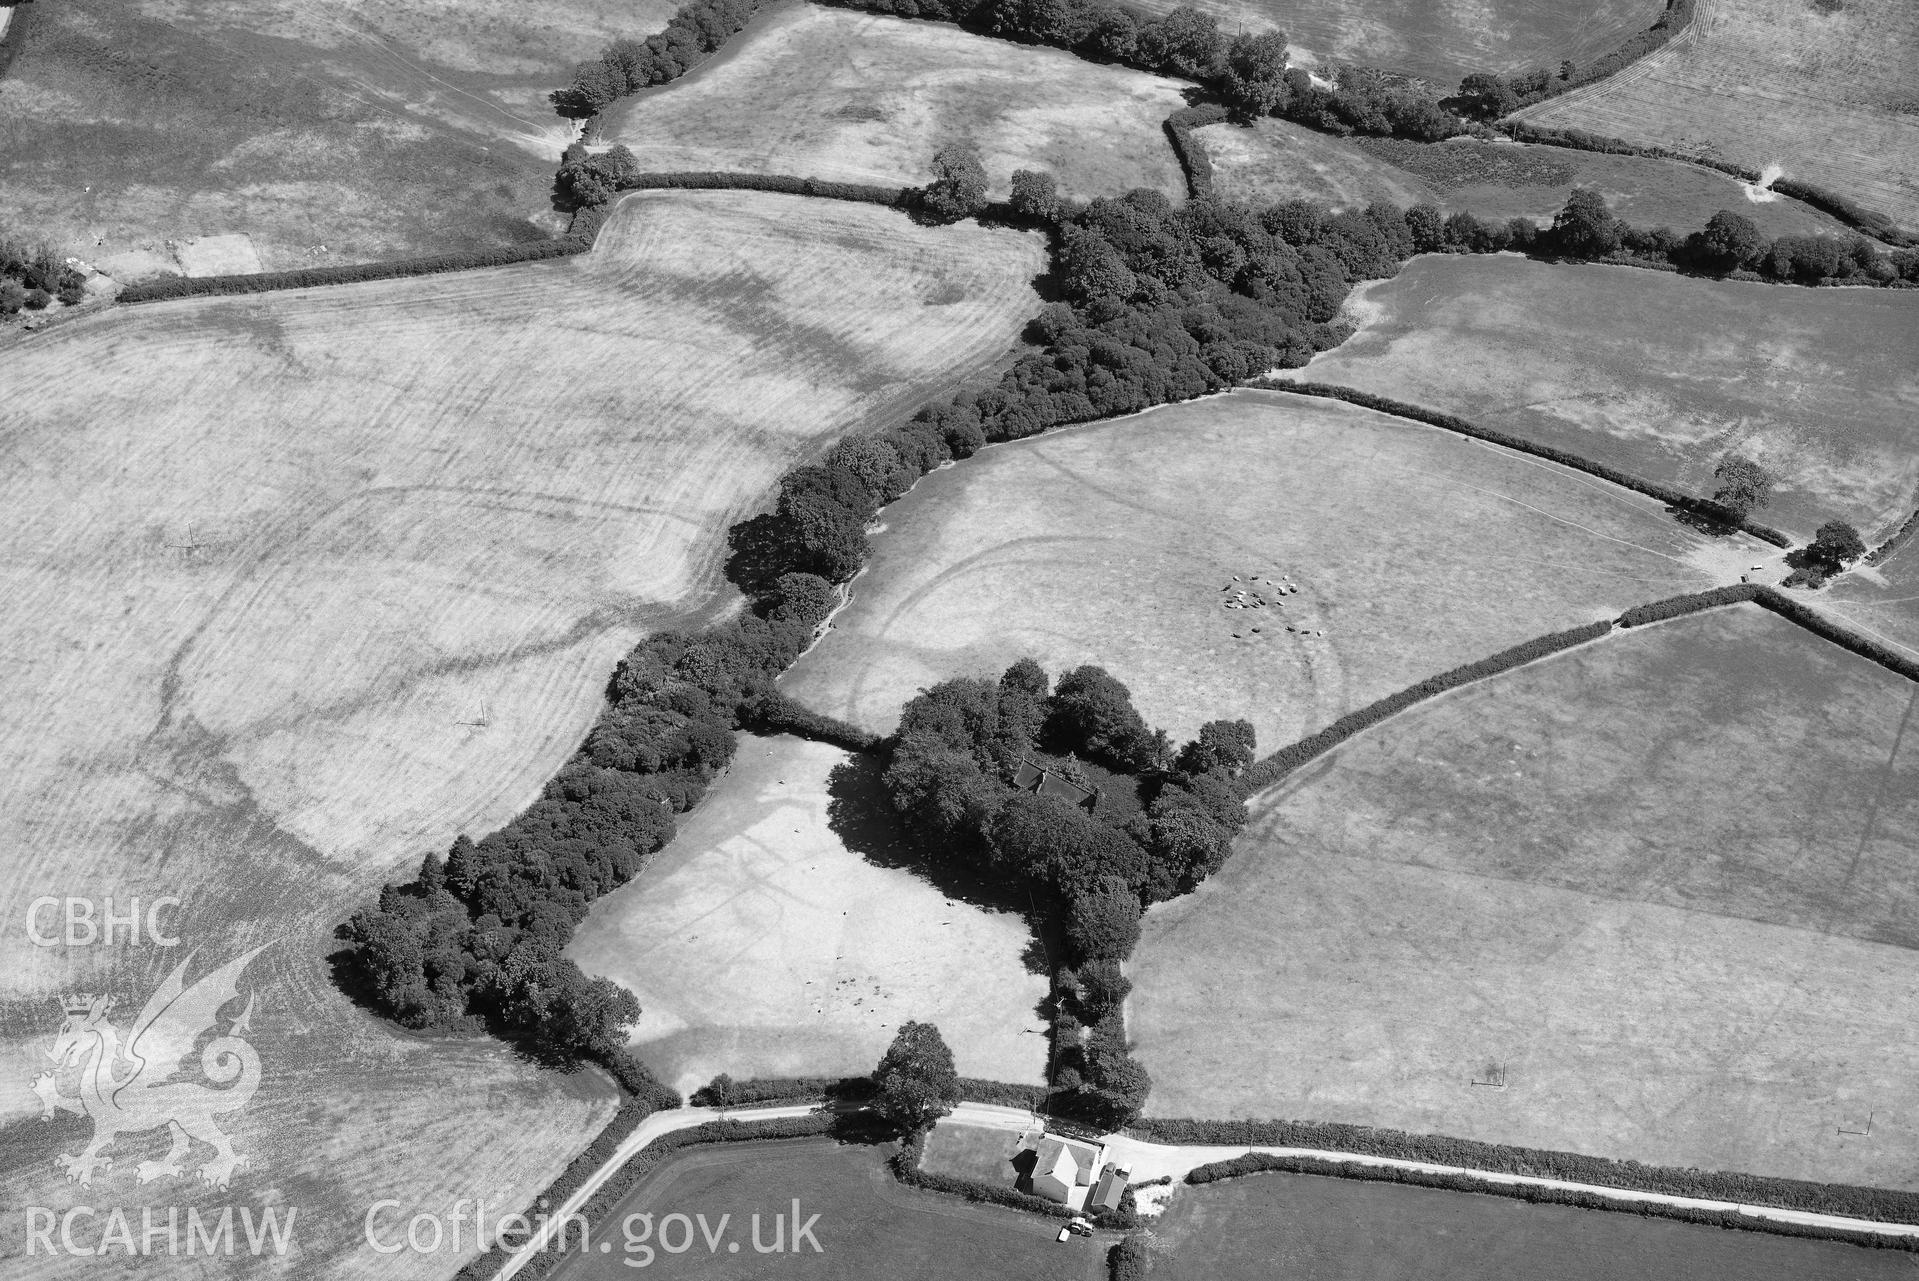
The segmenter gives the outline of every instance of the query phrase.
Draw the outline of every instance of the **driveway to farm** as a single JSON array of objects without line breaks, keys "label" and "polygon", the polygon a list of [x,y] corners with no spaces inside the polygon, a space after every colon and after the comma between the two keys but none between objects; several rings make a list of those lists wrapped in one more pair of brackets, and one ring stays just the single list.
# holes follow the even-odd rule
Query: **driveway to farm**
[{"label": "driveway to farm", "polygon": [[[1152,1214],[1194,1168],[1256,1152],[1349,1165],[1464,1177],[1491,1185],[1553,1188],[1591,1194],[1624,1203],[1645,1203],[1718,1212],[1734,1212],[1760,1219],[1900,1237],[1919,1237],[1919,1224],[1897,1224],[1777,1208],[1656,1193],[1335,1151],[1271,1146],[1157,1144],[1114,1133],[1103,1138],[1109,1157],[1125,1165],[1134,1184],[1170,1175],[1173,1184],[1140,1191],[1140,1208]],[[690,1107],[656,1113],[644,1119],[604,1164],[545,1221],[543,1227],[505,1263],[494,1281],[508,1281],[546,1244],[555,1225],[563,1224],[626,1162],[660,1136],[716,1120],[757,1121],[804,1116],[816,1111],[816,1104],[737,1109]],[[949,1116],[954,1123],[1022,1133],[1033,1128],[1041,1118],[1029,1110],[961,1101]]]}]

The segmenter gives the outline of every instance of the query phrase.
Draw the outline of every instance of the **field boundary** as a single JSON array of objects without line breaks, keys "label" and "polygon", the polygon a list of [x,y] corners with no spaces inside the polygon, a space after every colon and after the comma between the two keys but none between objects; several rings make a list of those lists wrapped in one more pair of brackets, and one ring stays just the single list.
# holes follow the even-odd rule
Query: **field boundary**
[{"label": "field boundary", "polygon": [[1282,1121],[1214,1121],[1166,1118],[1139,1118],[1125,1132],[1158,1143],[1179,1146],[1271,1147],[1298,1153],[1400,1163],[1510,1179],[1523,1178],[1652,1196],[1674,1196],[1716,1201],[1728,1206],[1750,1206],[1891,1224],[1919,1236],[1919,1192],[1658,1165],[1568,1152],[1338,1122]]},{"label": "field boundary", "polygon": [[1882,563],[1896,552],[1906,543],[1919,534],[1919,510],[1915,510],[1901,525],[1897,530],[1863,559],[1862,563],[1869,566]]},{"label": "field boundary", "polygon": [[1213,166],[1204,144],[1193,137],[1192,130],[1229,120],[1230,114],[1222,104],[1211,103],[1184,107],[1173,112],[1161,123],[1185,179],[1189,201],[1210,199],[1214,195]]},{"label": "field boundary", "polygon": [[[1372,1158],[1340,1158],[1300,1151],[1285,1152],[1251,1151],[1247,1155],[1193,1168],[1184,1180],[1192,1186],[1267,1173],[1291,1173],[1397,1184],[1513,1198],[1535,1204],[1553,1204],[1600,1211],[1626,1212],[1689,1223],[1797,1238],[1840,1242],[1868,1248],[1919,1251],[1919,1225],[1865,1220],[1786,1208],[1580,1183],[1539,1177]],[[1842,1222],[1819,1222],[1814,1219],[1836,1219]]]},{"label": "field boundary", "polygon": [[1725,513],[1710,502],[1670,486],[1649,480],[1560,448],[1531,441],[1451,414],[1340,385],[1266,376],[1247,383],[1248,388],[1337,400],[1427,425],[1567,466],[1664,502],[1689,513],[1724,523],[1780,548],[1792,548],[1793,540],[1782,531],[1747,518],[1727,521]]},{"label": "field boundary", "polygon": [[[1680,152],[1650,144],[1634,144],[1618,138],[1577,129],[1540,126],[1524,119],[1508,118],[1493,126],[1516,142],[1606,154],[1620,154],[1685,163],[1712,170],[1754,185],[1761,181],[1761,171],[1708,156]],[[1867,208],[1838,193],[1794,179],[1781,176],[1766,188],[1827,214],[1851,228],[1898,249],[1919,246],[1919,236],[1898,226],[1886,215]]]}]

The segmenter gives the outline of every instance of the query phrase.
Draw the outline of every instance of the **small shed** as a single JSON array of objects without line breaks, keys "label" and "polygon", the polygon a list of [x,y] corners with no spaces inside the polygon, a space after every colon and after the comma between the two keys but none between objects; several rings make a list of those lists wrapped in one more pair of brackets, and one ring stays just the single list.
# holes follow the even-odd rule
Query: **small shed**
[{"label": "small shed", "polygon": [[1116,1211],[1129,1182],[1130,1169],[1109,1162],[1102,1171],[1087,1204],[1088,1211]]}]

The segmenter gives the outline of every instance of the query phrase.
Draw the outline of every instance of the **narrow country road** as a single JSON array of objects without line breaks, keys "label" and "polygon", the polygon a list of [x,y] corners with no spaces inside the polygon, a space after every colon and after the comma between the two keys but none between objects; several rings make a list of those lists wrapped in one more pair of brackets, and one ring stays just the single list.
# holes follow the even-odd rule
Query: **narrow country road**
[{"label": "narrow country road", "polygon": [[[1158,1144],[1115,1133],[1102,1139],[1110,1157],[1128,1168],[1133,1184],[1170,1175],[1172,1187],[1151,1190],[1139,1200],[1149,1210],[1176,1189],[1193,1168],[1257,1152],[1341,1164],[1463,1177],[1490,1185],[1549,1188],[1590,1194],[1625,1203],[1643,1203],[1716,1212],[1732,1212],[1757,1219],[1899,1237],[1919,1237],[1919,1224],[1895,1224],[1840,1216],[1634,1190],[1334,1151],[1272,1146]],[[546,1244],[555,1229],[574,1213],[631,1157],[663,1135],[721,1119],[750,1122],[804,1116],[816,1111],[817,1104],[729,1109],[690,1107],[649,1115],[594,1174],[545,1221],[544,1227],[513,1255],[496,1275],[496,1281],[508,1281]],[[971,1126],[1017,1132],[1034,1129],[1041,1119],[1027,1109],[963,1102],[954,1107],[950,1120]]]}]

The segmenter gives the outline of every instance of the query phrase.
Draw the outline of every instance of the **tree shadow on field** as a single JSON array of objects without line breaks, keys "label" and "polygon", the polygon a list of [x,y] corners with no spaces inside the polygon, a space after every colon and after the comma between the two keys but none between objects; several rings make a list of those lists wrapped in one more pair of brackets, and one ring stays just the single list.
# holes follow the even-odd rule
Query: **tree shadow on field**
[{"label": "tree shadow on field", "polygon": [[957,860],[905,831],[880,780],[886,763],[877,755],[862,753],[835,766],[828,776],[828,825],[845,846],[875,866],[912,872],[948,897],[993,912],[1014,912],[1028,917],[1032,906],[1025,889],[985,880],[959,864]]}]

